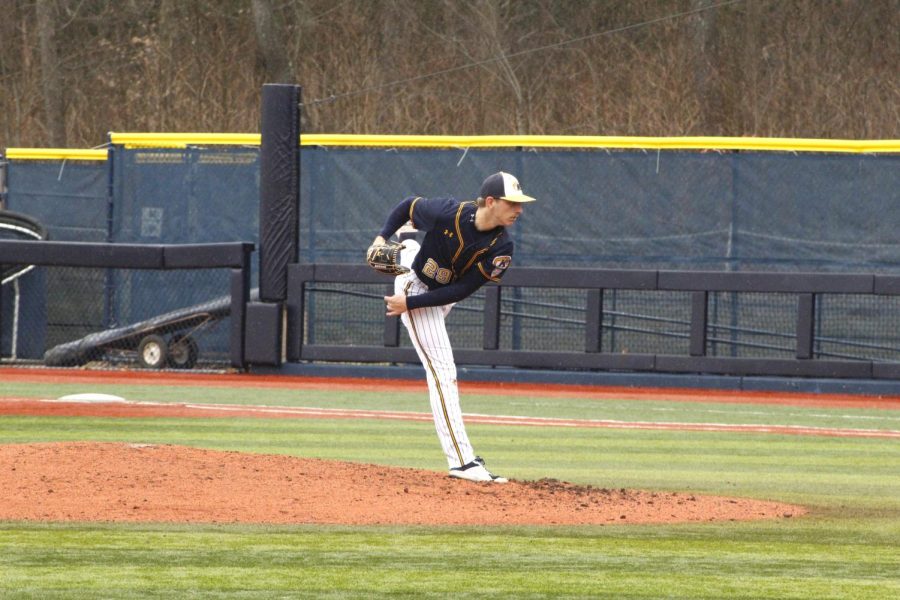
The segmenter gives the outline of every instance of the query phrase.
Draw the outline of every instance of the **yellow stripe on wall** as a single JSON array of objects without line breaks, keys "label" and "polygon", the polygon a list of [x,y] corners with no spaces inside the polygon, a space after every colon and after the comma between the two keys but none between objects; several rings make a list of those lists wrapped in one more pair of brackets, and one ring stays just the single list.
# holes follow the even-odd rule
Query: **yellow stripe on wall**
[{"label": "yellow stripe on wall", "polygon": [[87,149],[42,148],[7,148],[4,154],[6,158],[20,160],[62,160],[85,161],[106,161],[108,156],[108,151],[104,149],[97,150]]},{"label": "yellow stripe on wall", "polygon": [[393,135],[309,134],[301,136],[301,145],[409,147],[476,148],[524,147],[529,148],[565,148],[703,150],[747,150],[801,152],[834,152],[855,153],[900,152],[900,140],[840,140],[783,138],[721,137],[635,137],[613,136],[431,136]]},{"label": "yellow stripe on wall", "polygon": [[[851,140],[827,139],[728,137],[637,137],[615,136],[512,136],[508,135],[482,136],[369,135],[345,134],[304,134],[299,138],[302,146],[420,148],[503,148],[602,149],[732,151],[737,150],[758,151],[841,153],[900,153],[900,140]],[[131,148],[178,148],[216,145],[259,146],[261,134],[243,133],[126,133],[111,132],[110,137],[111,143]],[[42,149],[10,148],[6,152],[6,157],[18,159],[36,159],[105,160],[107,150]]]},{"label": "yellow stripe on wall", "polygon": [[121,133],[111,132],[109,135],[111,143],[132,148],[146,147],[151,148],[182,148],[187,146],[224,145],[260,145],[261,134],[233,133]]},{"label": "yellow stripe on wall", "polygon": [[[637,137],[615,136],[563,136],[545,135],[523,136],[501,135],[475,136],[378,135],[336,134],[303,134],[300,138],[301,145],[310,146],[443,148],[503,148],[507,147],[552,148],[711,150],[746,150],[800,152],[882,153],[900,152],[900,140],[848,140],[781,138],[727,137]],[[187,145],[224,144],[259,145],[260,134],[217,134],[187,133],[176,134],[110,133],[112,143],[135,147],[183,147]]]}]

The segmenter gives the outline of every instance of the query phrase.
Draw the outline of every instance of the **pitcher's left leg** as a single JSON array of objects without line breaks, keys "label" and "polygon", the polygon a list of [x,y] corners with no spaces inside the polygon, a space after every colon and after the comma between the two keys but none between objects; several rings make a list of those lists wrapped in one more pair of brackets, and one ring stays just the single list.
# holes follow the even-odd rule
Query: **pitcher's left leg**
[{"label": "pitcher's left leg", "polygon": [[459,398],[456,369],[449,340],[444,323],[444,313],[441,307],[427,307],[410,311],[402,315],[402,320],[407,327],[411,338],[426,372],[431,407],[437,433],[450,467],[460,467],[474,460],[475,456],[464,426]]}]

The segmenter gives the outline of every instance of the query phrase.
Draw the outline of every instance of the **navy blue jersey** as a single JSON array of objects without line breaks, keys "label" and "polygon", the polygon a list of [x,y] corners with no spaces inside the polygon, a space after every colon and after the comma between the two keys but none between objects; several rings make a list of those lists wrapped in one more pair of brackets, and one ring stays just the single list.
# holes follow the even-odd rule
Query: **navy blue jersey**
[{"label": "navy blue jersey", "polygon": [[514,244],[503,226],[480,232],[475,226],[476,202],[461,202],[451,198],[434,198],[409,197],[399,204],[389,216],[380,234],[387,239],[408,219],[417,230],[425,232],[424,240],[412,266],[418,278],[429,288],[430,292],[408,298],[407,305],[409,309],[455,303],[468,296],[488,281],[499,282],[511,262]]}]

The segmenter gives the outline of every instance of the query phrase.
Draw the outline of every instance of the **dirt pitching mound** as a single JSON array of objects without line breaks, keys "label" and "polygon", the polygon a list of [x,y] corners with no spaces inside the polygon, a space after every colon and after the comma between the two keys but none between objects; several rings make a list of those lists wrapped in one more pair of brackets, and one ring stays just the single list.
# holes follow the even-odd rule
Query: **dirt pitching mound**
[{"label": "dirt pitching mound", "polygon": [[472,483],[448,478],[445,474],[430,471],[281,456],[218,451],[168,445],[78,442],[0,446],[0,520],[212,523],[452,525],[566,525],[686,522],[787,518],[804,514],[802,507],[772,502],[690,494],[663,493],[579,486],[554,480],[514,481],[504,485]]}]

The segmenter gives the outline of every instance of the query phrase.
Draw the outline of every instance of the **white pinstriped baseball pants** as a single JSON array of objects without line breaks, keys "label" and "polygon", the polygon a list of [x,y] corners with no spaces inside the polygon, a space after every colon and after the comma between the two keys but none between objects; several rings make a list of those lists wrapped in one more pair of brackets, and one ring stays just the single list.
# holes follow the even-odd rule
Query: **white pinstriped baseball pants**
[{"label": "white pinstriped baseball pants", "polygon": [[[452,305],[426,307],[405,312],[401,317],[425,370],[432,412],[437,434],[451,469],[474,461],[475,455],[463,422],[457,383],[457,373],[451,345],[445,323],[445,318],[452,308]],[[414,271],[395,278],[395,294],[418,295],[428,291],[427,286],[419,280]],[[401,253],[401,264],[411,268],[412,261],[419,249],[419,244],[413,240],[404,241],[405,248]]]}]

